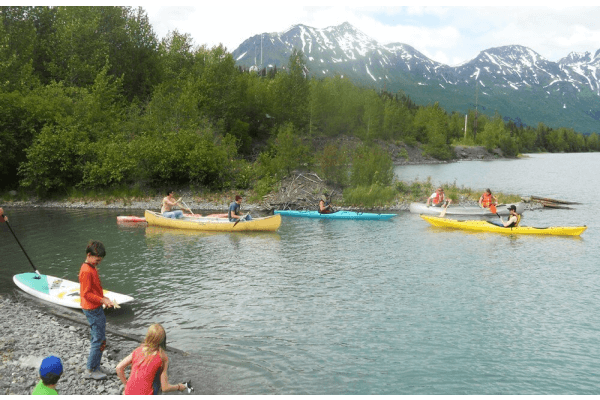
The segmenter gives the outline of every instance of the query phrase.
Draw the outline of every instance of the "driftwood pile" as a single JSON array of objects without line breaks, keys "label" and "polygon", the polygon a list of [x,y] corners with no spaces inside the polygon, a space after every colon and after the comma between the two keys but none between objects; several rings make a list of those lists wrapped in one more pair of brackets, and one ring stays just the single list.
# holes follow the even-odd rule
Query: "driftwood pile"
[{"label": "driftwood pile", "polygon": [[582,203],[580,203],[553,199],[534,196],[531,196],[527,199],[530,201],[534,201],[540,203],[544,208],[563,209],[574,209],[571,207],[568,205],[577,205]]},{"label": "driftwood pile", "polygon": [[341,198],[341,194],[326,184],[326,182],[314,173],[308,173],[296,173],[284,179],[281,183],[280,189],[275,193],[270,194],[264,197],[261,205],[266,210],[272,210],[276,209],[281,210],[317,210],[320,199],[324,194],[329,202],[334,203],[337,198]]}]

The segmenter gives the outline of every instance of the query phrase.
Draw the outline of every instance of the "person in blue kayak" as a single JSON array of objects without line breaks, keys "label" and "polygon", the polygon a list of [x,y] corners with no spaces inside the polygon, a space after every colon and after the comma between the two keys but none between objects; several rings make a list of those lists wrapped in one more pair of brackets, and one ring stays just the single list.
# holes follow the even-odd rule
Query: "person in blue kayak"
[{"label": "person in blue kayak", "polygon": [[329,214],[335,212],[332,208],[325,195],[321,195],[321,199],[319,202],[319,210],[318,210],[320,214]]},{"label": "person in blue kayak", "polygon": [[241,205],[243,198],[239,195],[235,195],[235,201],[230,204],[228,212],[228,217],[230,222],[247,221],[253,220],[248,212],[245,216],[241,215]]}]

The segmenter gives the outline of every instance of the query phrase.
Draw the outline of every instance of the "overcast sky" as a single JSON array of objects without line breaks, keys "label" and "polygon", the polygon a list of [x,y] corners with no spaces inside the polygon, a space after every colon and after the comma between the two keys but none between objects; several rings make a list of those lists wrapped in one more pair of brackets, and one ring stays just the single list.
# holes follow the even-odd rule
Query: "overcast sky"
[{"label": "overcast sky", "polygon": [[[306,2],[276,1],[254,1],[241,3],[237,1],[213,1],[207,2],[197,1],[194,5],[178,2],[182,6],[163,6],[156,3],[142,4],[159,39],[165,37],[168,32],[176,29],[181,33],[189,33],[196,44],[210,47],[223,43],[231,53],[248,37],[267,32],[284,32],[297,23],[317,28],[335,26],[347,21],[368,36],[383,44],[398,42],[408,44],[435,61],[450,65],[454,65],[473,59],[483,50],[493,47],[516,44],[528,47],[550,61],[556,61],[574,51],[595,53],[600,47],[600,7],[580,7],[510,6],[496,7],[450,6],[413,7],[407,6],[373,6],[367,7],[349,6],[355,2],[343,2],[347,7],[324,1],[319,3],[328,6],[301,6]],[[519,4],[536,4],[529,2],[519,2]]]}]

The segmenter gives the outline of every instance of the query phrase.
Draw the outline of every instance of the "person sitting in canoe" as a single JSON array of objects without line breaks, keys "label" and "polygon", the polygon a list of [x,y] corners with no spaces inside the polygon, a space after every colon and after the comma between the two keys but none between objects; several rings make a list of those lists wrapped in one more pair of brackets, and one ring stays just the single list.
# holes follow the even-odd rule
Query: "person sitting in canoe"
[{"label": "person sitting in canoe", "polygon": [[318,210],[320,214],[329,214],[334,212],[325,195],[321,195],[321,199],[319,202],[319,210]]},{"label": "person sitting in canoe", "polygon": [[450,205],[452,201],[452,199],[446,199],[445,197],[443,188],[440,187],[427,199],[426,206],[429,207],[431,203],[434,207],[440,207],[444,206],[446,207]]},{"label": "person sitting in canoe", "polygon": [[490,222],[496,225],[506,227],[517,227],[519,224],[521,219],[521,215],[518,214],[515,205],[511,205],[508,209],[509,213],[510,217],[509,218],[505,223],[501,216],[499,216],[501,222]]},{"label": "person sitting in canoe", "polygon": [[[176,219],[183,218],[183,210],[173,210],[173,208],[177,206],[181,208],[182,206],[178,203],[181,199],[175,201],[174,195],[174,191],[168,189],[167,196],[163,198],[162,202],[161,213],[164,217]],[[191,210],[187,210],[191,212]]]},{"label": "person sitting in canoe", "polygon": [[243,198],[239,195],[235,195],[235,201],[230,204],[228,212],[228,217],[230,222],[248,221],[252,220],[252,219],[249,213],[244,216],[242,216],[240,212],[241,205]]},{"label": "person sitting in canoe", "polygon": [[480,207],[484,208],[488,208],[493,204],[497,204],[497,199],[492,193],[490,189],[488,187],[481,196],[479,200],[479,203]]}]

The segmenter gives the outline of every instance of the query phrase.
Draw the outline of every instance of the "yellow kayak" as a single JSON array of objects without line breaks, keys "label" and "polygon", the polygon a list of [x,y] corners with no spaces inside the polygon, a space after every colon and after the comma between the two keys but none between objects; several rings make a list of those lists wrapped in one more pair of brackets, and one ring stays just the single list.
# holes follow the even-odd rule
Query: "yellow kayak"
[{"label": "yellow kayak", "polygon": [[502,233],[511,234],[523,234],[546,235],[569,236],[580,236],[587,228],[586,226],[572,227],[553,227],[541,228],[521,226],[511,228],[501,227],[484,220],[467,220],[463,221],[437,217],[421,215],[424,220],[435,226],[440,227],[467,230],[473,231]]},{"label": "yellow kayak", "polygon": [[149,226],[158,226],[170,228],[207,231],[230,232],[257,231],[275,231],[281,226],[281,216],[277,215],[261,218],[256,218],[249,221],[242,221],[238,223],[230,222],[227,218],[209,217],[186,217],[178,219],[166,218],[159,213],[145,210],[145,218]]}]

